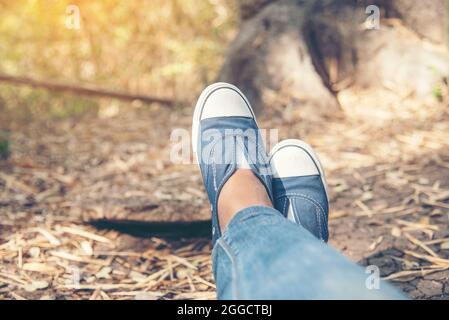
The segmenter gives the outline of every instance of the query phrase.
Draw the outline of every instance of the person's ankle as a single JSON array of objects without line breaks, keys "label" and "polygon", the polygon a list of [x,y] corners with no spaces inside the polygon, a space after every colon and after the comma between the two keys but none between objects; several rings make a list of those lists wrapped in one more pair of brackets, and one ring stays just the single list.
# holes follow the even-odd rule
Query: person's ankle
[{"label": "person's ankle", "polygon": [[261,182],[250,169],[238,169],[229,179],[222,188],[218,201],[218,214],[221,232],[225,229],[228,224],[237,213],[244,209],[255,206],[263,206],[272,207],[272,203],[264,186]]}]

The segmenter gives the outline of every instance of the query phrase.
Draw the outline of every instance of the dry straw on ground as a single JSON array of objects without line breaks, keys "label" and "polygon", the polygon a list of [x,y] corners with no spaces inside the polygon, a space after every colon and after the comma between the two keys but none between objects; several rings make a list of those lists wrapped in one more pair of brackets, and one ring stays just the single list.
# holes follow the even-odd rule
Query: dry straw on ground
[{"label": "dry straw on ground", "polygon": [[[82,121],[62,120],[49,127],[41,124],[34,124],[13,133],[13,158],[0,163],[0,298],[9,299],[214,299],[215,287],[211,271],[210,245],[207,239],[173,240],[133,236],[116,231],[95,229],[89,222],[93,218],[144,221],[188,221],[209,218],[208,206],[198,171],[194,165],[176,165],[170,162],[170,131],[174,128],[189,128],[191,108],[173,111],[154,106],[149,109],[139,109],[121,113],[109,119],[86,118]],[[280,103],[262,117],[260,122],[264,128],[280,128],[280,138],[297,137],[306,140],[316,148],[327,170],[331,199],[331,245],[362,265],[374,264],[380,267],[382,275],[414,298],[447,298],[449,271],[449,234],[448,230],[449,198],[449,118],[447,104],[417,105],[409,100],[387,102],[384,95],[382,106],[378,106],[379,99],[362,92],[346,92],[341,95],[346,115],[339,119],[312,119],[302,108],[293,109]]]}]

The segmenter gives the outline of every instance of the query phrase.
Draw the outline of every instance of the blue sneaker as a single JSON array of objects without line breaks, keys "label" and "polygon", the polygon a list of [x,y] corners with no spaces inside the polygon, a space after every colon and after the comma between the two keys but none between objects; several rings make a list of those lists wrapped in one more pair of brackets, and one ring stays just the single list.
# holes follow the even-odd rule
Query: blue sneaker
[{"label": "blue sneaker", "polygon": [[216,83],[206,88],[200,96],[193,115],[192,132],[192,141],[193,151],[197,159],[211,206],[212,214],[212,245],[221,237],[217,208],[219,195],[225,183],[234,173],[238,168],[251,169],[265,187],[271,200],[273,200],[272,192],[271,169],[254,113],[247,99],[238,88],[230,84],[224,83]]},{"label": "blue sneaker", "polygon": [[286,140],[277,144],[270,153],[270,163],[273,174],[273,179],[274,207],[290,220],[302,226],[324,242],[328,242],[328,218],[329,206],[327,188],[323,168],[317,156],[311,147],[301,140]]}]

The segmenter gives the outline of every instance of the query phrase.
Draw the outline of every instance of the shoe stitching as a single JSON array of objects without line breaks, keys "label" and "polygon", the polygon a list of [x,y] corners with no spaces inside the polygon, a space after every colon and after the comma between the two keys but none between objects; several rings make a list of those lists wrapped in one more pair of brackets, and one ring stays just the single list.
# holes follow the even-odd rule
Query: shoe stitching
[{"label": "shoe stitching", "polygon": [[299,225],[304,227],[301,222],[301,220],[299,216],[300,215],[296,216],[298,211],[299,212],[300,210],[297,209],[294,201],[291,202],[291,203],[293,210],[293,216],[295,220],[294,222],[298,224]]},{"label": "shoe stitching", "polygon": [[[259,139],[254,139],[250,137],[248,137],[242,134],[234,133],[226,133],[225,131],[224,135],[224,139],[230,137],[240,137],[244,138],[246,137],[249,141],[253,143],[257,146],[259,145],[257,141]],[[221,142],[222,142],[223,138],[221,141],[215,141],[212,146],[211,149],[212,150],[210,156],[212,157],[215,152],[216,145]],[[262,160],[266,158],[266,154],[260,150],[262,149],[258,147],[257,150],[257,154],[258,156],[262,156]],[[244,144],[239,143],[245,153],[248,151]],[[269,166],[269,164],[268,160],[265,165]],[[231,152],[235,153],[235,149]],[[256,159],[256,164],[257,162],[257,157]],[[249,160],[251,159],[246,159]]]},{"label": "shoe stitching", "polygon": [[[298,196],[301,198],[306,201],[307,201],[312,204],[315,209],[315,216],[317,220],[316,226],[319,231],[319,236],[323,239],[322,227],[326,228],[326,226],[324,225],[322,225],[320,217],[320,208],[311,200],[307,198],[305,198]],[[298,210],[295,212],[299,212],[301,211],[297,209],[294,203],[296,203],[293,201],[292,203],[294,210]],[[299,220],[298,224],[302,225],[300,222],[299,216],[298,215],[298,220]]]},{"label": "shoe stitching", "polygon": [[211,152],[211,159],[213,160],[212,164],[213,178],[213,183],[215,192],[217,192],[218,188],[217,189],[216,176],[216,170],[215,153],[215,148],[213,148]]},{"label": "shoe stitching", "polygon": [[287,197],[292,196],[296,196],[303,197],[308,199],[318,206],[319,206],[323,213],[324,215],[325,211],[324,209],[318,201],[311,197],[305,194],[299,193],[286,193],[285,195],[279,196],[281,197],[285,196]]},{"label": "shoe stitching", "polygon": [[320,233],[321,239],[324,239],[323,234],[322,228],[320,227],[322,224],[321,219],[321,215],[317,207],[315,205],[315,215],[317,219],[318,223],[318,228]]},{"label": "shoe stitching", "polygon": [[288,213],[286,212],[286,208],[288,200],[288,197],[285,197],[285,200],[282,213],[288,217]]},{"label": "shoe stitching", "polygon": [[[261,175],[260,172],[259,166],[253,165],[250,164],[252,170],[260,175],[269,193],[272,193],[271,189],[268,187],[269,185],[266,178],[265,179],[265,175]],[[225,138],[230,137],[245,137],[245,136],[241,134],[231,133],[225,133]],[[262,157],[263,160],[266,155],[261,149],[263,148],[257,148],[257,155]],[[249,141],[257,145],[257,139],[254,139],[250,137],[247,137]],[[214,150],[210,153],[215,152],[215,149],[216,145],[221,141],[216,141],[212,147],[211,149]],[[244,144],[239,144],[246,153],[248,151]],[[216,193],[220,187],[217,187],[217,184],[215,180],[214,181],[214,185]],[[233,151],[233,156],[235,156],[235,148],[233,148],[232,153]],[[214,179],[217,179],[216,178],[216,172],[214,172]],[[215,161],[214,164],[215,166]]]},{"label": "shoe stitching", "polygon": [[[258,156],[262,156],[262,160],[266,158],[266,154],[260,150],[262,149],[259,147],[258,139],[256,138],[249,137],[242,134],[234,133],[225,133],[225,137],[230,137],[232,136],[237,138],[238,137],[247,138],[249,142],[251,142],[256,145],[257,155]],[[239,142],[239,145],[242,147],[243,151],[247,153],[248,152],[248,148],[246,148],[244,144]],[[269,162],[267,160],[265,164],[267,166],[269,166]],[[257,156],[256,158],[256,164],[257,162]],[[258,131],[261,129],[257,129]],[[251,159],[247,159],[248,161]],[[248,156],[248,154],[245,155]],[[258,135],[259,137],[259,132]]]},{"label": "shoe stitching", "polygon": [[[324,218],[326,216],[325,211],[321,205],[314,199],[304,194],[293,193],[289,193],[284,196],[294,196],[302,198],[307,201],[311,202],[315,206],[316,210],[319,209],[323,215]],[[323,223],[322,224],[320,215],[315,212],[315,214],[321,226],[322,225],[324,228],[327,235],[328,232],[328,228],[326,223]],[[320,231],[322,238],[324,239],[322,232]]]}]

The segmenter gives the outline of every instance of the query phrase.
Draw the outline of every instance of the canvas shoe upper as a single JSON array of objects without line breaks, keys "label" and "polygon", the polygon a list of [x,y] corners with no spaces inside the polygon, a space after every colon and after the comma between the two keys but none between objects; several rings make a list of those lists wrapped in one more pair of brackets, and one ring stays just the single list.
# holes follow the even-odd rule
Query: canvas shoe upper
[{"label": "canvas shoe upper", "polygon": [[317,156],[311,147],[301,140],[286,140],[277,144],[273,149],[270,155],[270,163],[273,174],[273,183],[274,207],[290,220],[302,226],[318,238],[326,242],[328,239],[328,218],[329,206],[326,183],[323,168]]},{"label": "canvas shoe upper", "polygon": [[233,85],[225,83],[216,83],[206,88],[201,94],[196,106],[193,118],[192,131],[192,146],[200,169],[211,206],[212,216],[212,233],[213,245],[221,235],[217,212],[218,198],[223,186],[238,168],[251,169],[255,175],[265,187],[269,196],[273,200],[272,192],[271,171],[264,145],[253,111],[246,97]]}]

